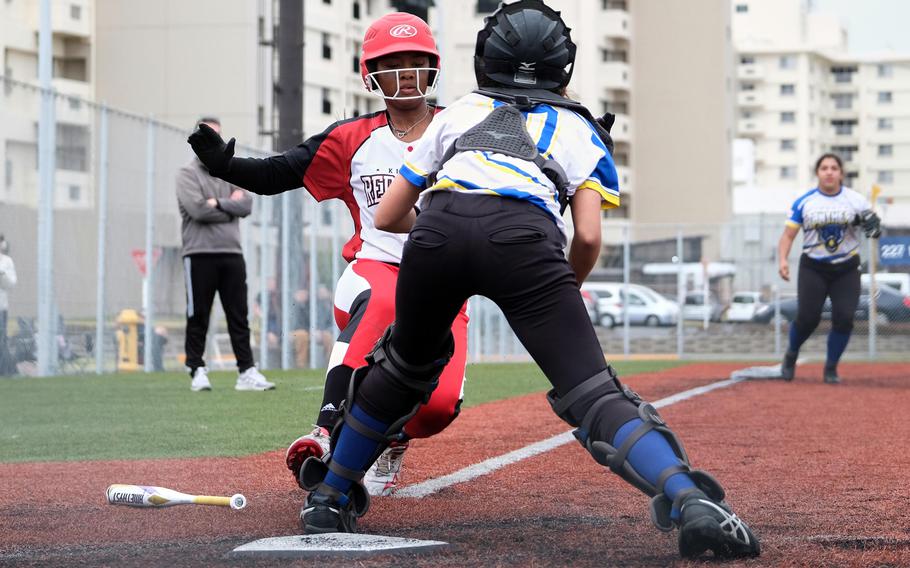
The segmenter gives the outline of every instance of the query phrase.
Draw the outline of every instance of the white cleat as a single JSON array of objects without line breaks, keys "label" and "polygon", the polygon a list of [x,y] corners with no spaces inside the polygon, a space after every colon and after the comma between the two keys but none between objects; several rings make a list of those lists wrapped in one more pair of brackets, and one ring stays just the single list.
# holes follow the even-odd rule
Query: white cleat
[{"label": "white cleat", "polygon": [[191,391],[195,392],[204,391],[211,391],[212,389],[207,373],[207,368],[203,367],[198,367],[193,374],[191,384]]},{"label": "white cleat", "polygon": [[393,442],[379,457],[366,473],[363,480],[365,486],[370,496],[389,496],[396,490],[401,473],[401,469],[404,455],[409,446],[409,442]]},{"label": "white cleat", "polygon": [[250,368],[239,374],[235,387],[236,391],[260,391],[273,390],[276,384],[270,382],[254,367]]}]

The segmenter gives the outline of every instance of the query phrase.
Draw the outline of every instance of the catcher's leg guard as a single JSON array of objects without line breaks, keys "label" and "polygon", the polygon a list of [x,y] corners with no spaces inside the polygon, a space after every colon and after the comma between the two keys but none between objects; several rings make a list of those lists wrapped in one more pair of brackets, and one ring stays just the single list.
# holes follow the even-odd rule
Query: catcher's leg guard
[{"label": "catcher's leg guard", "polygon": [[[609,365],[606,370],[582,382],[560,399],[552,389],[547,395],[552,408],[560,418],[576,428],[574,435],[597,461],[652,498],[651,505],[651,518],[658,529],[665,531],[673,530],[676,522],[671,519],[672,501],[664,494],[664,486],[669,478],[678,473],[685,473],[697,487],[712,499],[722,503],[725,491],[716,480],[706,472],[691,469],[688,458],[683,445],[662,419],[654,407],[641,399],[639,395],[620,382],[613,368]],[[651,482],[640,475],[627,460],[630,450],[640,439],[651,431],[656,431],[664,437],[678,459],[679,463],[661,471],[656,482]],[[618,448],[613,446],[607,438],[612,439],[614,433],[605,434],[604,429],[597,427],[597,422],[606,415],[630,404],[635,406],[642,423],[625,438]],[[588,409],[582,414],[577,409],[589,405]],[[594,403],[590,404],[591,397],[596,398]]]},{"label": "catcher's leg guard", "polygon": [[[322,497],[308,499],[307,505],[301,513],[301,520],[306,530],[313,532],[328,530],[331,526],[319,527],[320,523],[326,524],[315,517],[325,518],[330,526],[334,521],[319,500],[328,499],[340,513],[339,530],[347,528],[348,532],[353,531],[353,523],[344,519],[360,517],[367,512],[369,505],[368,494],[362,483],[365,472],[391,442],[397,440],[405,425],[428,399],[438,383],[438,378],[451,356],[453,343],[450,336],[448,348],[441,358],[426,365],[411,365],[401,359],[389,342],[392,331],[391,325],[367,358],[367,365],[355,370],[350,381],[347,398],[342,404],[340,417],[332,431],[329,453],[320,460],[312,458],[305,461],[300,473],[299,484],[306,489],[314,492]],[[383,375],[401,390],[411,392],[415,403],[411,409],[402,416],[396,419],[381,433],[358,418],[352,410],[356,394],[362,382],[374,367],[378,367],[384,371]],[[363,466],[356,470],[343,466],[332,458],[344,428],[349,428],[375,444],[373,453],[361,460]],[[343,493],[326,483],[325,479],[330,471],[335,475],[351,483],[349,491]]]}]

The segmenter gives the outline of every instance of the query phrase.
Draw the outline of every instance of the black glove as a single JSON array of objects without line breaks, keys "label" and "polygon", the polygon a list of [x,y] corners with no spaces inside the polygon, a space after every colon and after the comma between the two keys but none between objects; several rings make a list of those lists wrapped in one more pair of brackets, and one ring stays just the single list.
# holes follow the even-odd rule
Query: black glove
[{"label": "black glove", "polygon": [[187,140],[198,157],[212,175],[228,173],[234,152],[235,139],[231,138],[226,145],[221,136],[206,124],[200,123],[195,131],[191,134]]},{"label": "black glove", "polygon": [[879,238],[881,235],[881,220],[875,212],[871,210],[863,210],[857,217],[856,224],[861,226],[867,238]]},{"label": "black glove", "polygon": [[614,144],[610,133],[615,120],[615,115],[611,113],[605,113],[604,115],[596,119],[597,124],[607,133],[604,141],[611,156],[613,156],[614,150]]}]

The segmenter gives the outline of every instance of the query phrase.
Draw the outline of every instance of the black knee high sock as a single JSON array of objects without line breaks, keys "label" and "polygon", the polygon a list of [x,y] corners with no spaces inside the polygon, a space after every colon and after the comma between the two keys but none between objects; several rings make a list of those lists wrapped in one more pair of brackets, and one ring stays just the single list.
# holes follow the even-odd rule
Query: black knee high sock
[{"label": "black knee high sock", "polygon": [[317,421],[317,425],[325,428],[331,431],[337,417],[337,411],[342,401],[346,398],[350,379],[353,370],[351,367],[342,364],[334,367],[327,372],[323,400],[319,413]]}]

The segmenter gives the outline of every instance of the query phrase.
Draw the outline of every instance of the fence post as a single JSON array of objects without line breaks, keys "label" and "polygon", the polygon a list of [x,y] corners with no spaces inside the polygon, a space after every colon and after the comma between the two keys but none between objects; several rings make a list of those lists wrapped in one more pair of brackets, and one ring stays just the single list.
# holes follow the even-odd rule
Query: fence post
[{"label": "fence post", "polygon": [[290,235],[290,192],[284,192],[281,196],[281,212],[280,216],[281,230],[280,250],[281,281],[278,287],[280,291],[281,318],[280,325],[281,329],[280,338],[280,363],[281,369],[286,370],[290,368],[290,317],[291,305],[290,277],[289,273],[290,267],[289,259]]},{"label": "fence post", "polygon": [[268,216],[271,199],[259,198],[259,207],[260,238],[259,249],[259,294],[260,316],[260,368],[265,369],[269,368],[268,351],[268,327],[270,298],[267,284],[268,248]]},{"label": "fence post", "polygon": [[316,329],[317,325],[317,299],[318,265],[317,261],[318,251],[317,229],[318,225],[318,204],[315,200],[307,199],[310,213],[308,217],[310,221],[309,246],[309,316],[309,369],[317,368],[316,356],[319,352]]},{"label": "fence post", "polygon": [[877,328],[878,324],[877,309],[877,285],[875,272],[876,268],[876,253],[875,240],[871,238],[867,238],[868,254],[867,271],[869,274],[869,284],[868,288],[869,294],[868,319],[868,357],[873,360],[877,355]]},{"label": "fence post", "polygon": [[678,305],[677,324],[677,356],[682,359],[684,352],[684,325],[683,310],[685,298],[685,286],[683,269],[684,259],[684,251],[682,226],[677,228],[677,263],[678,267],[677,274],[677,301]]},{"label": "fence post", "polygon": [[40,0],[39,55],[39,77],[41,88],[41,106],[39,122],[38,156],[39,184],[37,281],[38,285],[37,303],[38,313],[37,363],[39,376],[47,376],[54,373],[56,366],[54,331],[56,324],[53,320],[54,286],[53,259],[55,159],[56,143],[55,95],[52,84],[51,0]]},{"label": "fence post", "polygon": [[624,297],[622,305],[623,323],[623,352],[625,356],[630,356],[630,324],[628,314],[629,293],[628,290],[630,282],[630,261],[631,257],[630,250],[630,232],[628,223],[625,224],[623,234],[623,295]]},{"label": "fence post", "polygon": [[107,211],[108,175],[108,109],[103,104],[100,108],[99,132],[98,187],[97,205],[98,209],[97,248],[96,321],[96,330],[94,347],[96,375],[104,373],[105,317],[106,266]]},{"label": "fence post", "polygon": [[781,298],[780,293],[780,288],[778,284],[773,284],[772,289],[773,301],[775,306],[774,321],[774,352],[775,356],[781,356],[781,345],[782,341],[781,332],[781,326],[780,301]]},{"label": "fence post", "polygon": [[153,243],[154,239],[155,202],[154,197],[155,157],[155,123],[150,116],[147,125],[146,196],[146,218],[145,251],[146,276],[143,283],[144,333],[144,372],[151,372],[153,368],[152,355],[153,351],[154,303],[154,276],[155,270],[154,247]]}]

